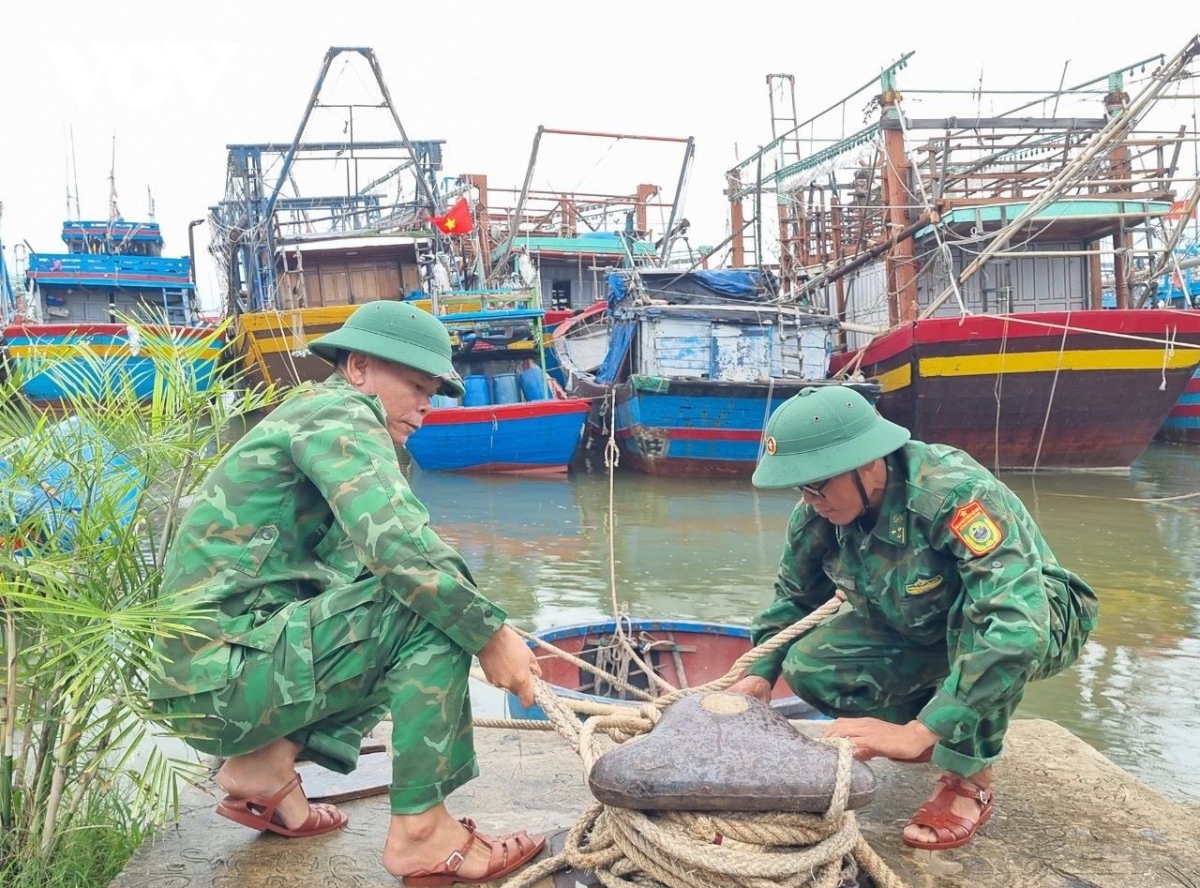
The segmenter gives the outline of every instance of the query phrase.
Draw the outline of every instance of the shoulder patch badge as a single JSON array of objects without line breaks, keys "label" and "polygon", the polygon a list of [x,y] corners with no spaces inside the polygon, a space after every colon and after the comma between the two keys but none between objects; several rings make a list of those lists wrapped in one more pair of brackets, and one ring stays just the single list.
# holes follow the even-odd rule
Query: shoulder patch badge
[{"label": "shoulder patch badge", "polygon": [[956,510],[950,522],[950,530],[966,547],[974,556],[983,556],[995,550],[1003,540],[1003,535],[997,525],[978,500],[973,500]]}]

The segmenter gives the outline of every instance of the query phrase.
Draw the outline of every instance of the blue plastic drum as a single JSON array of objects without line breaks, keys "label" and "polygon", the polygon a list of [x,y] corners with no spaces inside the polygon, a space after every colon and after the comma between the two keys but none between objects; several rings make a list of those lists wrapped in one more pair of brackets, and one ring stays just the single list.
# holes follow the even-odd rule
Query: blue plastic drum
[{"label": "blue plastic drum", "polygon": [[531,401],[547,399],[549,394],[544,373],[540,367],[529,367],[519,373],[521,390],[526,401]]},{"label": "blue plastic drum", "polygon": [[509,404],[516,403],[520,400],[517,377],[516,373],[505,373],[494,376],[494,392],[496,404]]},{"label": "blue plastic drum", "polygon": [[469,407],[486,406],[492,403],[491,379],[485,375],[471,375],[464,378],[464,394],[462,398],[463,406]]}]

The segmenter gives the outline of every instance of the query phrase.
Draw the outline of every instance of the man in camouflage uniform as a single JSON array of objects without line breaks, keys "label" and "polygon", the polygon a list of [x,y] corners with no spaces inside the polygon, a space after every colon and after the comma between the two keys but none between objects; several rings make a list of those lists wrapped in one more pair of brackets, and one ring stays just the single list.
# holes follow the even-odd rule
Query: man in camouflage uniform
[{"label": "man in camouflage uniform", "polygon": [[462,394],[462,384],[451,363],[451,343],[442,322],[408,303],[372,302],[359,307],[341,328],[311,343],[311,349],[337,367],[329,379],[296,392],[235,444],[206,478],[173,539],[165,565],[163,589],[198,611],[187,632],[160,639],[163,664],[150,683],[151,699],[196,749],[226,758],[216,780],[227,794],[217,812],[253,828],[294,836],[315,835],[343,827],[348,818],[331,805],[309,805],[294,771],[296,759],[310,760],[343,774],[355,769],[362,736],[390,710],[393,721],[392,816],[383,857],[385,868],[413,885],[481,881],[509,873],[539,853],[544,840],[521,833],[503,837],[476,835],[472,822],[452,819],[443,802],[448,794],[477,775],[467,677],[474,654],[490,681],[532,703],[536,659],[506,622],[506,611],[481,595],[463,558],[439,539],[401,471],[396,450],[419,428],[435,393]]},{"label": "man in camouflage uniform", "polygon": [[794,642],[755,663],[732,689],[766,700],[780,674],[799,696],[836,719],[824,735],[850,738],[860,760],[879,755],[899,761],[931,761],[944,772],[934,793],[905,827],[904,842],[917,848],[940,849],[964,845],[991,815],[992,763],[999,757],[1009,721],[1023,695],[1026,682],[1051,676],[1073,663],[1096,621],[1097,600],[1089,585],[1059,564],[1030,514],[1016,494],[967,454],[954,448],[910,440],[909,431],[882,418],[862,396],[845,386],[807,388],[781,406],[767,424],[764,454],[752,478],[758,488],[799,488],[803,497],[791,516],[773,600],[754,622],[753,641],[760,644],[836,595],[845,602],[837,614]]}]

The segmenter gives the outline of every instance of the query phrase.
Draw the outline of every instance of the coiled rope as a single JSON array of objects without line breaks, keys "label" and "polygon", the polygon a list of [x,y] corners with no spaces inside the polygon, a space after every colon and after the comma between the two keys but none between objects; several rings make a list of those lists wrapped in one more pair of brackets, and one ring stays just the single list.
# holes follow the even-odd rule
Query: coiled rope
[{"label": "coiled rope", "polygon": [[[659,885],[668,888],[778,888],[833,888],[854,880],[859,871],[867,874],[878,888],[905,888],[905,884],[861,837],[855,812],[847,810],[853,750],[848,740],[825,741],[839,751],[836,782],[829,809],[824,815],[784,812],[644,812],[593,803],[569,830],[563,851],[522,871],[504,884],[504,888],[526,888],[562,869],[590,870],[605,887]],[[842,602],[835,597],[803,619],[739,657],[724,676],[702,686],[679,689],[638,707],[613,706],[581,723],[571,705],[579,701],[561,700],[545,682],[535,679],[535,697],[550,722],[511,720],[476,722],[485,726],[553,728],[579,754],[587,774],[607,746],[601,734],[619,743],[650,731],[668,705],[688,695],[723,690],[736,682],[750,664],[793,640],[837,611]]]}]

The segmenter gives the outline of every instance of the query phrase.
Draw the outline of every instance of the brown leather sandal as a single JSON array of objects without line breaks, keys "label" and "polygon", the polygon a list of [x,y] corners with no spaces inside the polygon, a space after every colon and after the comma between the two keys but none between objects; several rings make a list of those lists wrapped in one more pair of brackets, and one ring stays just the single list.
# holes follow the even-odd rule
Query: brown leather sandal
[{"label": "brown leather sandal", "polygon": [[[402,877],[403,885],[412,888],[420,886],[450,886],[460,884],[480,884],[503,878],[528,863],[542,851],[546,841],[544,836],[530,836],[524,831],[504,836],[488,836],[478,832],[470,818],[462,818],[461,822],[470,834],[464,845],[450,854],[444,861],[434,868],[416,871]],[[473,878],[459,876],[458,871],[475,841],[481,841],[490,848],[491,854],[487,869],[483,875]]]},{"label": "brown leather sandal", "polygon": [[[916,825],[933,830],[937,838],[932,843],[903,837],[904,843],[915,848],[927,850],[945,850],[959,847],[970,841],[980,827],[989,821],[993,810],[993,791],[983,789],[966,779],[945,773],[938,781],[942,785],[933,798],[921,805],[909,821],[909,825]],[[973,822],[951,812],[950,808],[955,795],[975,800],[983,807],[977,820]]]},{"label": "brown leather sandal", "polygon": [[279,790],[269,797],[235,798],[227,795],[217,806],[216,813],[250,828],[262,831],[269,831],[289,838],[299,838],[319,835],[343,828],[348,823],[349,817],[332,805],[320,803],[310,803],[308,816],[304,823],[294,829],[287,827],[278,816],[276,810],[281,801],[302,782],[298,773]]}]

